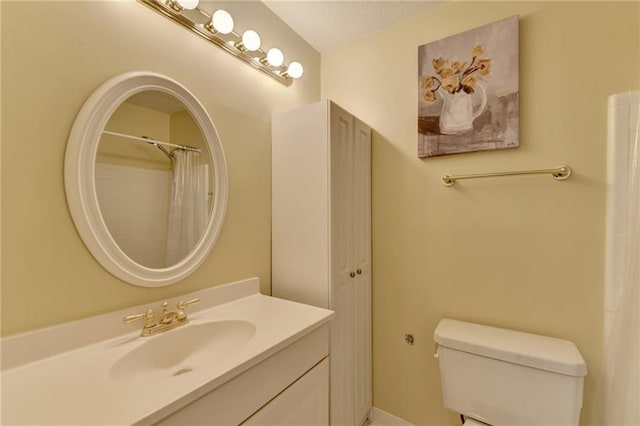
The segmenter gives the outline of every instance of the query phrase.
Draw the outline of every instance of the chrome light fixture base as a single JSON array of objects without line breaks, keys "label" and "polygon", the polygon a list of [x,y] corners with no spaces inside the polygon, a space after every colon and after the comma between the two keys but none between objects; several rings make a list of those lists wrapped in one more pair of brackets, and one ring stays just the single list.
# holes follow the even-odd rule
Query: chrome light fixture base
[{"label": "chrome light fixture base", "polygon": [[146,6],[212,43],[244,62],[274,79],[287,87],[292,84],[293,78],[287,72],[288,67],[284,64],[280,66],[271,66],[266,59],[266,53],[260,49],[250,51],[243,47],[241,35],[233,31],[227,34],[218,33],[211,24],[211,15],[197,7],[192,10],[182,10],[174,6],[173,0],[137,0]]}]

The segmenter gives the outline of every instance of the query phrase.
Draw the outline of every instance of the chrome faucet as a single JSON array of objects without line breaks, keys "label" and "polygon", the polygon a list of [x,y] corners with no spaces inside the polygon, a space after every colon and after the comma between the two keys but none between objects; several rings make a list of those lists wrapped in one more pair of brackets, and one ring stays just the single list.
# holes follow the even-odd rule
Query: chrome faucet
[{"label": "chrome faucet", "polygon": [[177,311],[169,311],[167,302],[161,303],[162,311],[159,321],[156,324],[154,313],[152,309],[147,310],[145,313],[127,316],[123,318],[123,323],[128,324],[141,319],[144,319],[144,324],[140,335],[145,337],[173,329],[188,322],[188,318],[184,310],[188,306],[200,302],[200,299],[196,298],[186,302],[182,301],[178,302],[177,307]]}]

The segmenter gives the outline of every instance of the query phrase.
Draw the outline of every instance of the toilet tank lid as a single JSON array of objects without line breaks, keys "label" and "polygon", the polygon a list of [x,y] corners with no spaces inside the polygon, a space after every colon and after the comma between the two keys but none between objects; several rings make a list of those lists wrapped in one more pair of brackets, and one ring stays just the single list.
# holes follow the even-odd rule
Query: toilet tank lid
[{"label": "toilet tank lid", "polygon": [[587,372],[586,363],[574,343],[567,340],[493,327],[451,319],[442,319],[436,328],[434,334],[434,340],[441,346],[504,361],[572,376],[585,376]]}]

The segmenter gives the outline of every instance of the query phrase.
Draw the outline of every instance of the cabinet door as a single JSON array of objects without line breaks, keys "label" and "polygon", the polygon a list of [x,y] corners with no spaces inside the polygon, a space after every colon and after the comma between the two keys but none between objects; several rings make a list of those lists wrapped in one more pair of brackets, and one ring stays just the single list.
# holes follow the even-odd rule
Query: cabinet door
[{"label": "cabinet door", "polygon": [[372,404],[372,374],[371,306],[371,129],[355,118],[354,125],[354,130],[352,178],[354,191],[353,197],[354,257],[356,273],[354,288],[354,337],[353,341],[354,371],[354,424],[359,425],[369,414]]},{"label": "cabinet door", "polygon": [[352,178],[353,148],[353,116],[331,103],[330,177],[331,245],[331,309],[335,311],[335,315],[330,324],[331,332],[331,372],[330,376],[331,388],[330,412],[332,425],[354,425],[354,385],[353,378],[354,360],[353,355],[354,325],[354,282],[355,278],[353,224],[353,182]]},{"label": "cabinet door", "polygon": [[308,372],[289,387],[248,419],[242,424],[248,426],[262,425],[297,426],[328,425],[329,419],[329,363],[327,357]]},{"label": "cabinet door", "polygon": [[371,130],[368,126],[357,119],[354,119],[354,133],[352,162],[350,179],[352,180],[353,191],[352,220],[353,232],[354,264],[358,277],[366,276],[370,277],[371,269]]}]

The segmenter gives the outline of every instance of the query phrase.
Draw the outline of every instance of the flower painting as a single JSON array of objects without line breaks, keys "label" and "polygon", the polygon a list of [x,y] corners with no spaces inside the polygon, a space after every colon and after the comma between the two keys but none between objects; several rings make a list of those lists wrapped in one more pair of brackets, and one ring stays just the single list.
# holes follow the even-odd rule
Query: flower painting
[{"label": "flower painting", "polygon": [[518,127],[518,17],[515,16],[418,47],[419,68],[418,73],[418,157],[427,157],[466,152],[519,147]]}]

